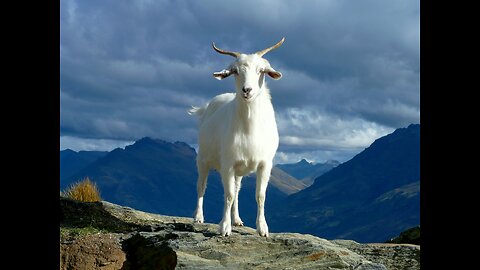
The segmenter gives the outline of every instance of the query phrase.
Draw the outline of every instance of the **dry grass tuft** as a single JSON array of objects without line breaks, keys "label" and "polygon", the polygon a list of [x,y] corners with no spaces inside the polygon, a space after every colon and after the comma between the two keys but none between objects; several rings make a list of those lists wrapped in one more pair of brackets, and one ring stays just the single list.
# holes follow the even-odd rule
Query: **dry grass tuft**
[{"label": "dry grass tuft", "polygon": [[83,180],[73,184],[68,188],[62,192],[63,196],[75,200],[83,202],[96,202],[101,201],[100,193],[97,187],[96,183],[93,182],[87,177],[83,179]]}]

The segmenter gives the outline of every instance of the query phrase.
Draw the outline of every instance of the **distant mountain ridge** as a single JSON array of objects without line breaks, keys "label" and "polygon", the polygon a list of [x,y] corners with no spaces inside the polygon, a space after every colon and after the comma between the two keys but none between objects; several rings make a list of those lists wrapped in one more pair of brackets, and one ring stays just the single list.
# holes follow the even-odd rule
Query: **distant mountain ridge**
[{"label": "distant mountain ridge", "polygon": [[276,166],[289,174],[305,183],[308,187],[313,183],[314,179],[318,177],[332,169],[338,166],[341,162],[334,160],[327,160],[327,162],[314,164],[303,159],[298,162],[291,164],[277,164]]},{"label": "distant mountain ridge", "polygon": [[312,234],[330,239],[339,238],[353,239],[360,242],[375,242],[384,241],[397,235],[405,229],[418,225],[420,220],[420,124],[413,124],[405,128],[399,128],[392,133],[376,140],[367,148],[350,160],[329,171],[316,179],[311,186],[297,193],[291,195],[285,200],[285,204],[275,213],[271,215],[269,225],[272,231],[293,231]]},{"label": "distant mountain ridge", "polygon": [[180,199],[184,196],[191,195],[195,190],[191,183],[196,179],[195,161],[196,151],[186,144],[181,142],[171,143],[146,137],[139,140],[133,144],[125,147],[125,149],[117,148],[86,166],[86,167],[60,182],[62,189],[69,184],[87,176],[97,183],[104,199],[147,211],[158,212],[162,211],[169,214],[177,213],[174,209],[178,209],[179,214],[188,215],[193,211],[191,207],[189,198]]},{"label": "distant mountain ridge", "polygon": [[60,179],[65,179],[71,176],[76,172],[82,169],[89,164],[101,157],[105,156],[109,152],[105,151],[74,151],[70,149],[60,151]]}]

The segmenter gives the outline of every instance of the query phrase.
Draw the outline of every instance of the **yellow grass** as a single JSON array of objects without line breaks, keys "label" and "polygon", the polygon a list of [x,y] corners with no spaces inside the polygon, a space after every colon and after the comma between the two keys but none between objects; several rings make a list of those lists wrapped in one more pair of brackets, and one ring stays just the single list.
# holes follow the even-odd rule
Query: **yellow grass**
[{"label": "yellow grass", "polygon": [[63,192],[64,196],[74,200],[85,202],[96,202],[101,201],[100,193],[98,189],[96,184],[87,177],[83,179],[83,180],[73,184]]}]

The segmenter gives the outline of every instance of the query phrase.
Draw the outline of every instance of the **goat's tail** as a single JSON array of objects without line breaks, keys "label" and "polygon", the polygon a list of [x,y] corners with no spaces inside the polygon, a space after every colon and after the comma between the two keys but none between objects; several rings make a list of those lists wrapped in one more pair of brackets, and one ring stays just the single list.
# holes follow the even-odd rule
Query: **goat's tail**
[{"label": "goat's tail", "polygon": [[200,107],[192,106],[191,109],[190,109],[187,111],[189,115],[196,115],[200,118],[202,118],[203,115],[206,109],[206,107]]}]

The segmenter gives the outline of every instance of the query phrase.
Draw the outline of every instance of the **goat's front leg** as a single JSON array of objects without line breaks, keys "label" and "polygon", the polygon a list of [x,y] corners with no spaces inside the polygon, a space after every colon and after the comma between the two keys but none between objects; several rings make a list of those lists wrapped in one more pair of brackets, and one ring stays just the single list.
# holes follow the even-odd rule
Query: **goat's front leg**
[{"label": "goat's front leg", "polygon": [[235,194],[235,181],[233,173],[228,172],[226,173],[222,173],[222,179],[224,190],[224,206],[223,217],[219,225],[219,233],[223,236],[230,236],[232,228],[231,223],[231,211]]},{"label": "goat's front leg", "polygon": [[271,172],[272,166],[272,162],[261,162],[257,169],[256,190],[257,212],[256,226],[258,234],[261,236],[269,237],[268,226],[265,218],[264,211],[264,207],[267,187]]},{"label": "goat's front leg", "polygon": [[240,217],[238,207],[238,196],[241,186],[241,184],[242,176],[235,176],[235,193],[232,210],[231,214],[234,227],[235,226],[243,226],[243,222]]}]

